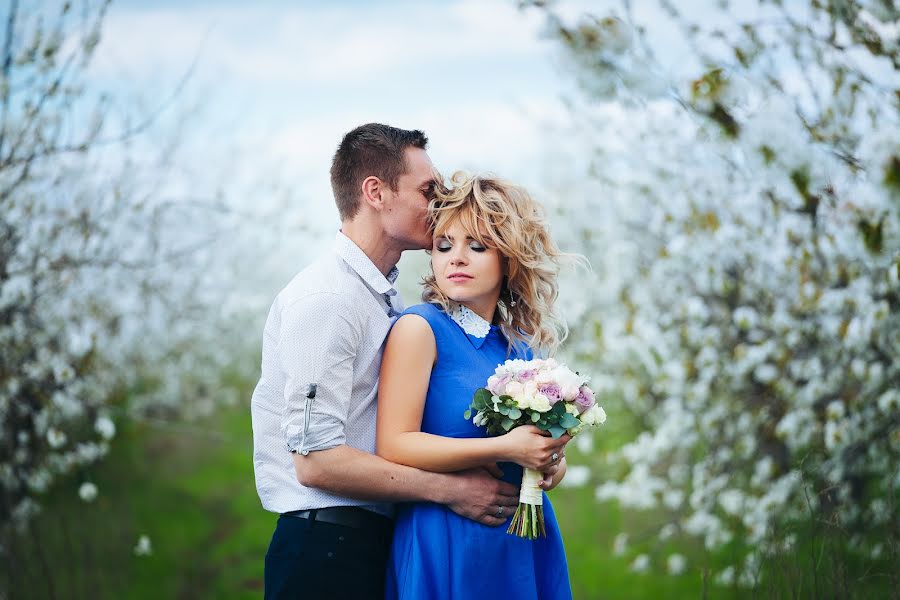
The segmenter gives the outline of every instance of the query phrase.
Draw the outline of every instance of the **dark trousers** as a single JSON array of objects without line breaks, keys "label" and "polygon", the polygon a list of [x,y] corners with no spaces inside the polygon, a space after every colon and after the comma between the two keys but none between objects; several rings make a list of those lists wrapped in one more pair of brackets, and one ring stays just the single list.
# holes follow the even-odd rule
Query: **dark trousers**
[{"label": "dark trousers", "polygon": [[384,597],[385,576],[393,529],[391,520],[386,518],[355,528],[285,515],[280,515],[265,560],[265,600],[306,599],[344,599],[353,600],[380,599]]}]

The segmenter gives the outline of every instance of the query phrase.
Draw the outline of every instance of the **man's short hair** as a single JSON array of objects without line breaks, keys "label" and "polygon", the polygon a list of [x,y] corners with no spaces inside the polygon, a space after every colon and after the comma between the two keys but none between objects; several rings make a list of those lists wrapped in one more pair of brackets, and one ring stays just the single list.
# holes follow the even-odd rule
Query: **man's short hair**
[{"label": "man's short hair", "polygon": [[368,176],[376,176],[396,191],[400,176],[406,172],[407,167],[404,153],[407,147],[426,148],[428,140],[421,130],[406,130],[378,123],[369,123],[358,127],[346,134],[339,145],[333,159],[330,173],[333,193],[342,221],[352,219],[359,210],[359,200],[361,192],[361,184]]}]

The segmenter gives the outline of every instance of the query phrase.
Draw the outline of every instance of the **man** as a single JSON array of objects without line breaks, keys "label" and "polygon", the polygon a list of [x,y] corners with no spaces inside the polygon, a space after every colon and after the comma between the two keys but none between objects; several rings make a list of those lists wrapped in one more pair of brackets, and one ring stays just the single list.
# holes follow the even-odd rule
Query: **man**
[{"label": "man", "polygon": [[333,249],[302,271],[277,296],[266,322],[263,344],[262,374],[251,402],[254,439],[254,466],[258,492],[264,508],[280,514],[265,562],[265,598],[381,598],[392,527],[392,502],[425,501],[445,504],[456,513],[494,527],[518,504],[518,491],[482,469],[456,474],[431,473],[391,463],[374,455],[376,394],[383,343],[403,304],[394,286],[398,272],[395,266],[403,251],[431,247],[431,238],[426,218],[428,201],[435,184],[424,133],[368,123],[349,132],[338,147],[331,169],[332,185],[342,224]]}]

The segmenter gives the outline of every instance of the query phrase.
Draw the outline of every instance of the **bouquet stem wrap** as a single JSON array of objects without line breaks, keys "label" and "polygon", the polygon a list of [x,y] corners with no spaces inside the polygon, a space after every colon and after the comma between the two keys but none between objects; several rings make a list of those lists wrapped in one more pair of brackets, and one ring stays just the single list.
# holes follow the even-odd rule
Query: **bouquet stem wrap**
[{"label": "bouquet stem wrap", "polygon": [[542,473],[526,468],[524,472],[520,492],[520,502],[507,530],[507,533],[532,540],[542,537],[546,537],[546,533],[542,506],[543,492],[538,483],[542,478]]}]

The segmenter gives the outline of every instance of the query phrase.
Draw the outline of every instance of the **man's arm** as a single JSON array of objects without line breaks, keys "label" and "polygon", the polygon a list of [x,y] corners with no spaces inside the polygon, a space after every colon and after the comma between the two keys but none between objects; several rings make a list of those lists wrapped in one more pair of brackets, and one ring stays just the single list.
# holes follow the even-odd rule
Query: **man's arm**
[{"label": "man's arm", "polygon": [[289,450],[293,451],[295,470],[299,483],[346,497],[377,501],[431,501],[444,504],[462,516],[490,525],[498,525],[504,521],[497,518],[498,506],[510,507],[517,504],[517,489],[496,479],[484,468],[453,475],[432,473],[391,463],[384,459],[346,445],[344,432],[353,382],[353,361],[363,333],[352,315],[353,311],[346,298],[335,294],[310,294],[286,309],[280,332],[279,361],[288,381],[284,392],[286,407],[281,429]]},{"label": "man's arm", "polygon": [[392,463],[380,457],[345,445],[326,450],[311,452],[307,455],[293,454],[298,481],[305,486],[318,488],[342,496],[364,500],[395,502],[412,501],[427,501],[446,505],[457,514],[491,526],[503,525],[505,518],[497,518],[498,507],[503,506],[505,515],[518,505],[518,488],[499,480],[486,469],[473,469],[453,474],[433,473]]}]

